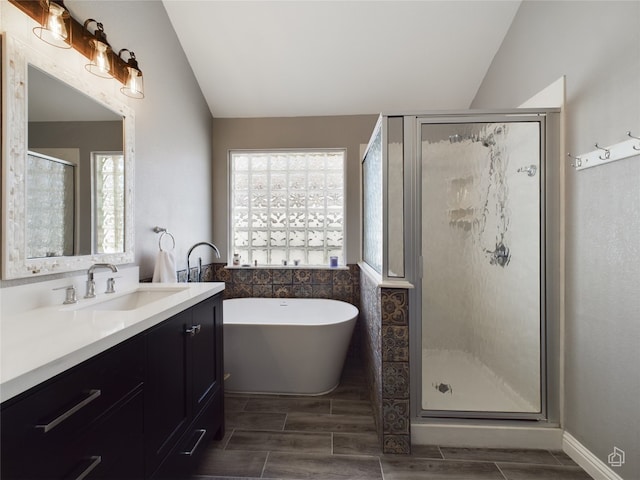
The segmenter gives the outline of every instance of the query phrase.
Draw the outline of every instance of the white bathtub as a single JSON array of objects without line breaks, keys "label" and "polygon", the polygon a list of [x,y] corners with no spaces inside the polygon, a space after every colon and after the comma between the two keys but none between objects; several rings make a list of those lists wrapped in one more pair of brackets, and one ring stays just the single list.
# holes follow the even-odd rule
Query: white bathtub
[{"label": "white bathtub", "polygon": [[353,305],[336,300],[318,299],[241,298],[224,300],[224,370],[231,375],[225,382],[225,390],[229,392],[309,395],[320,395],[330,392],[338,385],[345,358],[358,313],[358,309]]}]

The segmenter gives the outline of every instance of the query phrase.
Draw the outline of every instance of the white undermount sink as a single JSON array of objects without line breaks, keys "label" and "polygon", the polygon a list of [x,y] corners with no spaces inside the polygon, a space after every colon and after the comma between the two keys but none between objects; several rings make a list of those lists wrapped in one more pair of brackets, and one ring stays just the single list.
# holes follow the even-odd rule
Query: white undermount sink
[{"label": "white undermount sink", "polygon": [[127,311],[134,310],[154,302],[164,299],[168,297],[185,291],[189,287],[153,288],[148,288],[140,287],[137,290],[110,298],[93,301],[89,304],[85,305],[78,305],[74,310],[116,311]]}]

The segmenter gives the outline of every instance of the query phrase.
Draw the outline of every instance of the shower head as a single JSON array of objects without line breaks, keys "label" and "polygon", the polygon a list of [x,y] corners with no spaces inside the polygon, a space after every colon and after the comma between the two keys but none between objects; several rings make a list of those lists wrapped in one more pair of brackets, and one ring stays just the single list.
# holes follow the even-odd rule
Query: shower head
[{"label": "shower head", "polygon": [[454,143],[460,143],[469,140],[472,142],[476,142],[480,139],[475,135],[467,134],[455,134],[449,136],[449,142],[453,144]]},{"label": "shower head", "polygon": [[495,145],[495,141],[492,134],[484,138],[481,138],[477,135],[465,135],[456,134],[448,136],[450,144],[465,142],[463,141],[469,140],[472,142],[480,142],[483,146],[488,147]]},{"label": "shower head", "polygon": [[486,147],[494,146],[495,145],[495,141],[493,135],[494,134],[492,134],[487,137],[483,139],[481,139],[482,145]]}]

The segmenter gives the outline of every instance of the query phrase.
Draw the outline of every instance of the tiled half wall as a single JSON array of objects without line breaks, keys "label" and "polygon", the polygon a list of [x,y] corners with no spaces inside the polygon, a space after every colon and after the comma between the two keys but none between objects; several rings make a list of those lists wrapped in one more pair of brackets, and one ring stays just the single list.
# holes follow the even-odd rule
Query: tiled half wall
[{"label": "tiled half wall", "polygon": [[360,277],[361,298],[360,313],[360,332],[362,353],[366,370],[378,433],[381,440],[384,453],[411,454],[410,427],[409,353],[409,324],[408,291],[404,289],[383,288],[361,270]]}]

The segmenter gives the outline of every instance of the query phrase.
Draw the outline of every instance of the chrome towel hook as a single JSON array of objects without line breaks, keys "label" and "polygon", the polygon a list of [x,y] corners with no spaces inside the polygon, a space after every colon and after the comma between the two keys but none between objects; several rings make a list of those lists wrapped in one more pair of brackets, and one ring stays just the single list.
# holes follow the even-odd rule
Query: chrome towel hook
[{"label": "chrome towel hook", "polygon": [[[631,136],[631,131],[627,131],[626,133],[630,138],[635,139],[640,141],[640,137],[636,137],[632,135]],[[635,144],[632,148],[635,150],[640,151],[640,146],[635,146]]]},{"label": "chrome towel hook", "polygon": [[595,147],[600,150],[603,150],[605,153],[604,159],[600,154],[599,158],[602,160],[608,160],[610,157],[610,150],[607,149],[599,146],[598,143],[595,143]]},{"label": "chrome towel hook", "polygon": [[582,170],[588,168],[607,164],[611,162],[632,157],[639,158],[640,146],[640,137],[632,135],[630,131],[626,131],[626,135],[630,138],[603,148],[599,143],[595,143],[596,149],[580,155],[579,157],[566,154],[575,160],[571,165],[577,170]]},{"label": "chrome towel hook", "polygon": [[578,157],[573,156],[569,153],[567,153],[567,156],[574,160],[569,164],[573,167],[578,167],[582,166],[582,159]]}]

